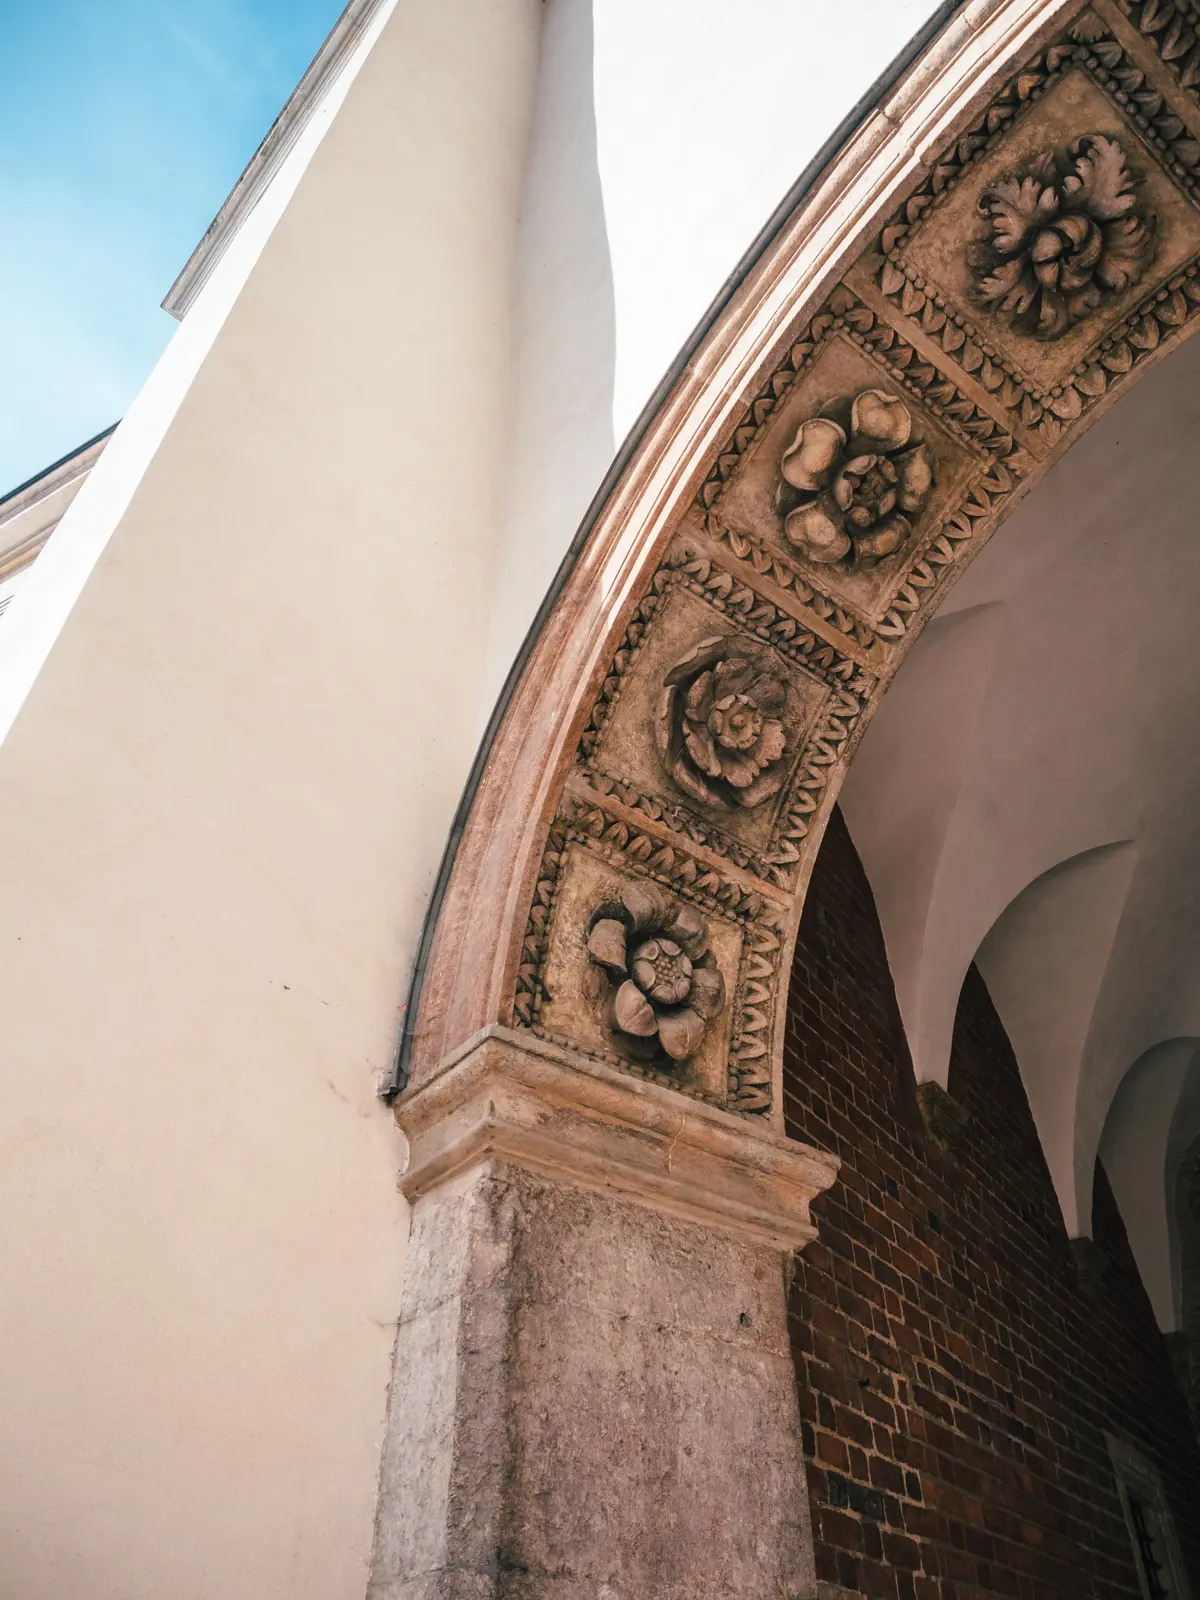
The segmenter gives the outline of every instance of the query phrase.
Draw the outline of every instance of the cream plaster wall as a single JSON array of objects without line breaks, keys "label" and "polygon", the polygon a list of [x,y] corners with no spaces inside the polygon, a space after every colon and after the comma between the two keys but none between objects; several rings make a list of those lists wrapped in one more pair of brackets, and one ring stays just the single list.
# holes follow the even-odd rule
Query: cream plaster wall
[{"label": "cream plaster wall", "polygon": [[[1075,1189],[1076,1115],[1086,1043],[1099,991],[1106,976],[1138,856],[1137,845],[1126,840],[1083,853],[1055,866],[1024,889],[1003,912],[980,945],[975,958],[1019,1061],[1028,1100],[1050,1171],[1060,1194],[1071,1195]],[[1084,1232],[1090,1232],[1090,1215],[1078,1218]]]},{"label": "cream plaster wall", "polygon": [[[335,118],[293,155],[288,203],[251,218],[14,605],[6,665],[13,724],[0,753],[0,1284],[0,1592],[20,1600],[333,1600],[363,1595],[406,1224],[394,1183],[400,1150],[374,1089],[393,1052],[411,948],[475,733],[508,404],[515,217],[534,75],[538,0],[401,0],[377,14],[381,31]],[[62,623],[27,700],[20,693]]]},{"label": "cream plaster wall", "polygon": [[937,8],[936,0],[674,0],[594,0],[597,151],[612,263],[616,316],[613,422],[616,439],[622,439],[724,282],[799,176],[859,99]]},{"label": "cream plaster wall", "polygon": [[591,0],[545,0],[532,123],[520,199],[514,320],[513,422],[501,558],[496,561],[485,686],[480,702],[481,729],[563,555],[614,455],[612,402],[615,353],[615,315],[611,267],[597,159],[593,82],[594,32]]},{"label": "cream plaster wall", "polygon": [[938,6],[930,0],[729,0],[545,0],[545,25],[529,162],[522,194],[514,410],[516,432],[489,650],[483,719],[613,455],[722,286],[797,179],[847,114]]}]

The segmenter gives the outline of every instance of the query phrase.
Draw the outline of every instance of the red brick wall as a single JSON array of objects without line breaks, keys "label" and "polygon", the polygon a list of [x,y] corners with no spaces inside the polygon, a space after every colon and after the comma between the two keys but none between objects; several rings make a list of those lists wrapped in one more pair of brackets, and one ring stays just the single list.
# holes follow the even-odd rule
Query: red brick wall
[{"label": "red brick wall", "polygon": [[925,1135],[872,894],[840,814],[834,815],[808,894],[790,990],[784,1089],[788,1131],[842,1157],[841,1179],[815,1208],[821,1238],[800,1257],[793,1300],[793,1327],[820,1578],[855,1593],[911,1600],[975,1600],[983,1595],[1055,1600],[1141,1596],[1104,1439],[1105,1428],[1129,1434],[1162,1472],[1197,1597],[1200,1593],[1200,1463],[1165,1351],[1102,1169],[1097,1174],[1094,1235],[1106,1261],[1100,1297],[1083,1294],[1011,1048],[977,970],[966,977],[956,1025],[948,1089],[972,1116],[954,1168]]}]

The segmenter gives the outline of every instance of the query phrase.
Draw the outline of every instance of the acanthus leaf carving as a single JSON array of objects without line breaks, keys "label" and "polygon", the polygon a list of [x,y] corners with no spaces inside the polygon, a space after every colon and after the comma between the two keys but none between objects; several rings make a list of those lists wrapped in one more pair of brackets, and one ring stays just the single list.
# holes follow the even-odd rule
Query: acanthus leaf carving
[{"label": "acanthus leaf carving", "polygon": [[1065,149],[1042,151],[1032,162],[982,191],[977,208],[988,224],[988,235],[968,248],[976,303],[1004,315],[1016,330],[1046,342],[1058,339],[1103,304],[1114,301],[1140,281],[1157,252],[1157,220],[1136,194],[1139,182],[1118,139],[1089,133]]}]

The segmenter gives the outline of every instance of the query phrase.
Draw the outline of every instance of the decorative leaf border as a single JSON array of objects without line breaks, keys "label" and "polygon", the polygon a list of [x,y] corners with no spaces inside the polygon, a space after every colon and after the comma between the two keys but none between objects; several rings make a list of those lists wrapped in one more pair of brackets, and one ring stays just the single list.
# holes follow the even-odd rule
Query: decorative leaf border
[{"label": "decorative leaf border", "polygon": [[1168,68],[1180,88],[1190,92],[1200,86],[1200,13],[1194,5],[1173,0],[1116,0],[1122,12],[1151,44],[1160,58]]}]

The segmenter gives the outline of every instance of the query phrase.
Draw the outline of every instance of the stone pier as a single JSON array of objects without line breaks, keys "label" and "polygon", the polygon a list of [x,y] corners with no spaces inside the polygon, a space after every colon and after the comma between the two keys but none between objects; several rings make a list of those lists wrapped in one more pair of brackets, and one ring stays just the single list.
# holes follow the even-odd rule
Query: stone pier
[{"label": "stone pier", "polygon": [[411,1144],[403,1186],[415,1205],[382,1478],[371,1600],[797,1600],[815,1594],[808,1503],[785,1301],[792,1254],[815,1236],[808,1203],[836,1177],[837,1161],[755,1123],[515,1032],[496,1028],[397,1104],[397,1117]]}]

